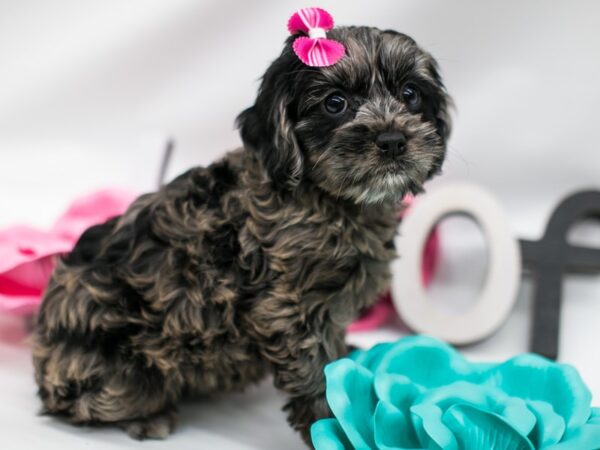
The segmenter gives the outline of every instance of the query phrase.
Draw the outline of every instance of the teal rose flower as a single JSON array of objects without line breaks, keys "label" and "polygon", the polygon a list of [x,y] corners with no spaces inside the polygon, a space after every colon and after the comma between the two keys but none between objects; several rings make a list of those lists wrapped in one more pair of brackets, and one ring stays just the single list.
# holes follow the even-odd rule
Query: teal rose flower
[{"label": "teal rose flower", "polygon": [[325,368],[326,382],[326,397],[335,418],[320,420],[313,424],[311,434],[316,450],[352,449],[503,450],[600,450],[600,409],[591,407],[591,394],[575,368],[531,354],[521,355],[499,364],[469,362],[450,346],[430,337],[411,336],[394,343],[378,345],[367,351],[357,351],[345,358],[331,363]]}]

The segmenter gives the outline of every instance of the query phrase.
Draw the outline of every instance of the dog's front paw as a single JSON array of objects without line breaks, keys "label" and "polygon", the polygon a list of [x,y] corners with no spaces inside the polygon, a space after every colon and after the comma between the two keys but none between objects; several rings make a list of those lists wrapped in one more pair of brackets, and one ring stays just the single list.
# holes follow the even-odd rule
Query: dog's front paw
[{"label": "dog's front paw", "polygon": [[288,411],[288,421],[293,428],[298,431],[306,444],[311,448],[313,448],[311,440],[310,431],[311,425],[317,420],[331,416],[331,412],[327,404],[325,397],[323,396],[312,397],[304,396],[292,398],[284,407],[284,411]]}]

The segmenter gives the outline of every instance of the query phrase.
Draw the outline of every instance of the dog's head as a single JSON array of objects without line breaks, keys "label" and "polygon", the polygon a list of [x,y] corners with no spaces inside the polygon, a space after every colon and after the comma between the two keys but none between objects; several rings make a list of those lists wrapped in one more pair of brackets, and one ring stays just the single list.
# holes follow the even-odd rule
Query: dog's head
[{"label": "dog's head", "polygon": [[238,123],[245,146],[257,153],[274,185],[279,189],[292,190],[302,182],[312,182],[332,195],[361,203],[396,201],[409,192],[420,192],[424,182],[439,171],[445,156],[446,143],[450,130],[448,108],[450,101],[440,77],[435,60],[409,37],[396,32],[364,27],[338,27],[327,33],[328,37],[344,44],[347,55],[331,67],[318,68],[305,66],[290,48],[295,36],[289,38],[281,55],[265,73],[255,104],[239,116]]}]

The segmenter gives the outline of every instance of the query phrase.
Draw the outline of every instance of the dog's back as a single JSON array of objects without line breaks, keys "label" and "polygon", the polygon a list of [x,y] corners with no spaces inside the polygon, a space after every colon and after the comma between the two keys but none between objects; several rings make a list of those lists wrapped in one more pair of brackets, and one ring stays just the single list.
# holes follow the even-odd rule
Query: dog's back
[{"label": "dog's back", "polygon": [[[248,367],[249,353],[247,337],[240,335],[234,312],[239,296],[239,279],[235,261],[239,249],[236,225],[243,221],[243,212],[231,197],[237,187],[237,174],[226,159],[205,169],[194,169],[182,175],[158,192],[140,197],[124,215],[91,228],[84,233],[73,250],[60,261],[45,294],[33,340],[36,377],[45,411],[65,415],[74,422],[115,422],[150,417],[170,407],[184,392],[198,393],[237,388],[231,381],[237,379],[240,387],[261,377],[264,369],[257,361]],[[165,427],[163,420],[155,432],[161,434]],[[137,435],[137,425],[128,427],[130,433]],[[228,373],[227,377],[214,377],[219,372]],[[139,435],[153,435],[144,430]]]}]

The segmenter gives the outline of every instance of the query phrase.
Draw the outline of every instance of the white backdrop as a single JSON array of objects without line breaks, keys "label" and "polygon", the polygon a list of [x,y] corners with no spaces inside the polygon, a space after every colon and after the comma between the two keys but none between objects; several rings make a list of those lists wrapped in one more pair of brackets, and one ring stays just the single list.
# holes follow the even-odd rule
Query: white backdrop
[{"label": "white backdrop", "polygon": [[[205,164],[241,143],[232,123],[236,115],[253,101],[259,76],[280,51],[289,14],[306,3],[287,1],[102,0],[75,1],[0,0],[0,227],[19,222],[47,227],[73,197],[100,187],[123,186],[141,191],[153,188],[164,140],[172,135],[177,143],[169,178],[192,165]],[[600,3],[591,1],[506,1],[498,2],[426,0],[364,1],[320,1],[340,24],[360,24],[396,29],[412,36],[436,57],[457,107],[446,172],[435,183],[459,179],[480,183],[500,198],[518,237],[539,238],[550,212],[562,196],[577,188],[600,187],[598,135],[600,86]],[[298,440],[285,428],[282,414],[276,411],[283,400],[266,386],[248,396],[225,400],[207,410],[190,405],[174,444],[179,447],[232,448],[302,448]],[[37,405],[27,351],[25,346],[0,341],[0,423],[11,448],[27,444],[32,448],[77,448],[84,443],[104,448],[119,448],[134,445],[114,430],[94,431],[74,429],[32,416]],[[561,347],[562,359],[578,366],[600,404],[600,353],[596,344],[600,337],[600,277],[572,277],[566,285]],[[479,359],[504,358],[527,349],[529,284],[525,281],[514,316],[499,333],[487,341],[465,351]],[[466,261],[486,259],[476,238],[466,239],[477,251],[457,249],[445,260],[436,290],[438,297],[444,280],[456,279],[447,290],[454,296],[467,295],[473,280],[461,273]],[[399,336],[395,328],[352,339],[363,344]],[[599,244],[597,229],[582,228],[580,235]],[[4,330],[19,327],[13,320],[1,318]]]}]

